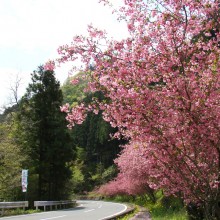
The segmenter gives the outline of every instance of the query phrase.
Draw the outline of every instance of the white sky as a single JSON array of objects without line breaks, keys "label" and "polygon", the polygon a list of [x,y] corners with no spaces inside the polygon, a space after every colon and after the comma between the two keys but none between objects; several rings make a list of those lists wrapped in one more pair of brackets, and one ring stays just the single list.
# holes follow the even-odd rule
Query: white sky
[{"label": "white sky", "polygon": [[[98,3],[98,0],[0,0],[0,75],[0,107],[9,103],[10,91],[10,85],[14,85],[17,73],[22,79],[22,87],[20,87],[20,95],[23,95],[30,79],[30,73],[37,68],[40,64],[44,64],[47,60],[52,59],[58,56],[57,49],[60,45],[70,43],[73,36],[86,33],[87,25],[92,23],[95,26],[107,30],[114,38],[119,39],[126,36],[126,31],[125,24],[118,23],[115,16],[111,14],[111,9]],[[66,68],[59,69],[56,75],[61,83],[67,78],[68,72]],[[122,0],[111,0],[118,4]]]}]

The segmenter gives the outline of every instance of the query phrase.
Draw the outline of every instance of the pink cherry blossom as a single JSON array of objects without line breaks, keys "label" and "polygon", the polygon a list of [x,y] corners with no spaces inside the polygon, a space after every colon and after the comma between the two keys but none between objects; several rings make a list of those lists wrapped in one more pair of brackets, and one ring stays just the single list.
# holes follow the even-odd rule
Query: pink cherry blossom
[{"label": "pink cherry blossom", "polygon": [[[84,64],[85,69],[91,77],[87,87],[93,92],[101,90],[107,99],[102,102],[95,100],[88,106],[82,104],[68,112],[67,118],[71,127],[78,123],[82,123],[86,116],[87,111],[97,112],[100,108],[103,112],[103,118],[113,126],[118,128],[118,133],[114,136],[127,138],[129,142],[115,161],[120,171],[118,177],[103,187],[102,191],[109,194],[122,193],[134,194],[143,193],[146,188],[157,189],[162,188],[166,194],[181,195],[186,204],[190,202],[199,204],[210,211],[209,215],[219,218],[216,211],[220,196],[220,100],[220,45],[220,33],[219,6],[218,1],[204,0],[199,1],[189,0],[178,1],[174,0],[167,1],[163,0],[154,1],[142,0],[135,1],[125,0],[119,11],[119,20],[124,20],[127,24],[129,35],[127,39],[116,41],[108,38],[106,32],[99,30],[92,26],[88,27],[89,37],[76,36],[71,44],[60,47],[59,51],[60,57],[59,62],[73,62],[79,58]],[[96,67],[91,71],[89,67],[92,59]],[[210,34],[215,30],[215,34],[211,39]]]},{"label": "pink cherry blossom", "polygon": [[78,84],[79,83],[79,79],[73,79],[72,81],[71,79],[71,84],[74,85]]},{"label": "pink cherry blossom", "polygon": [[48,61],[44,66],[44,70],[46,70],[53,71],[55,68],[55,62],[53,61]]}]

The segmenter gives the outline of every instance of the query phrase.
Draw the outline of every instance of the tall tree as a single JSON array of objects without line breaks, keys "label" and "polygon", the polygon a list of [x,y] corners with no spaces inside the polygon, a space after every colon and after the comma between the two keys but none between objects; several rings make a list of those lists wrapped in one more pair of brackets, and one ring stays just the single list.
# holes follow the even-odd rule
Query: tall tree
[{"label": "tall tree", "polygon": [[30,175],[38,182],[37,187],[37,193],[34,197],[39,200],[50,200],[65,199],[66,195],[65,186],[71,173],[67,163],[73,159],[73,148],[72,148],[70,136],[66,128],[66,124],[64,114],[60,111],[60,107],[62,104],[63,98],[59,83],[55,80],[54,72],[50,70],[45,70],[43,66],[40,66],[32,75],[32,83],[28,86],[27,91],[21,102],[20,112],[19,116],[20,124],[18,133],[23,137],[19,139],[23,142],[24,150],[30,157],[32,159],[26,164],[26,168],[30,169]]}]

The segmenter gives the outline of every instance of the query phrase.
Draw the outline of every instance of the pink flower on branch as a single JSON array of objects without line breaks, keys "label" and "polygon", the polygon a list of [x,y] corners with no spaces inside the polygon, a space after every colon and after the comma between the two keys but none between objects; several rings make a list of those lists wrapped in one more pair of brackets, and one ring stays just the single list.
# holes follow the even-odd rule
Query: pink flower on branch
[{"label": "pink flower on branch", "polygon": [[[68,113],[66,117],[66,118],[69,123],[69,128],[70,128],[76,124],[82,124],[85,119],[87,115],[86,112],[87,108],[85,108],[84,104],[81,104],[81,105],[74,107],[70,110],[72,111]],[[65,111],[65,106],[64,109]]]},{"label": "pink flower on branch", "polygon": [[55,68],[55,62],[53,61],[48,61],[44,66],[44,70],[47,71],[53,71]]},{"label": "pink flower on branch", "polygon": [[79,79],[75,78],[76,79],[71,80],[71,84],[73,85],[77,85],[79,83]]},{"label": "pink flower on branch", "polygon": [[68,103],[60,107],[61,112],[69,113],[70,109],[70,105]]}]

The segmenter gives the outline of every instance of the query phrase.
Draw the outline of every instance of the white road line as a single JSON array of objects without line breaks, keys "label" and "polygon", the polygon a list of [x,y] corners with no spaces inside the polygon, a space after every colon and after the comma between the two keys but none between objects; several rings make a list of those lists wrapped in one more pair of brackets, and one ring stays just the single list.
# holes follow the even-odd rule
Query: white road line
[{"label": "white road line", "polygon": [[101,205],[100,204],[98,208],[101,208],[103,206]]},{"label": "white road line", "polygon": [[96,209],[91,209],[83,212],[87,213],[86,212],[94,211]]},{"label": "white road line", "polygon": [[64,216],[59,216],[47,218],[41,219],[39,220],[48,220],[60,218],[66,217],[66,215],[62,215]]},{"label": "white road line", "polygon": [[112,215],[104,217],[104,218],[98,220],[103,220],[108,219],[115,216],[120,214],[124,212],[126,209],[127,211],[127,206],[123,204],[120,205],[124,206],[124,209],[121,211]]}]

